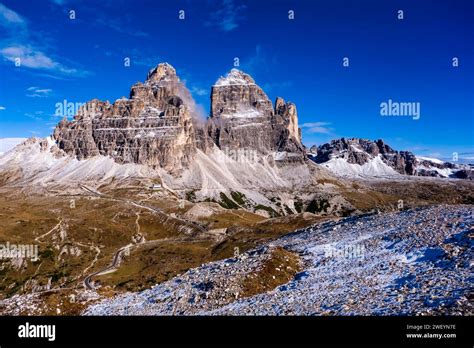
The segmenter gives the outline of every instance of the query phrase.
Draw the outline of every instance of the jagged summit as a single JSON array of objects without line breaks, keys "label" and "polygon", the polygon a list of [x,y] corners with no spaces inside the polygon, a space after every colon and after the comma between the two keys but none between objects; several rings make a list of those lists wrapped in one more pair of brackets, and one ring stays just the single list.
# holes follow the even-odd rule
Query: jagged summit
[{"label": "jagged summit", "polygon": [[187,166],[192,160],[196,151],[195,140],[195,135],[192,122],[192,106],[190,102],[189,92],[176,75],[176,71],[169,63],[161,63],[149,72],[145,83],[139,82],[132,86],[130,93],[130,99],[118,99],[112,104],[95,99],[87,104],[70,123],[66,120],[59,123],[54,132],[53,138],[57,141],[58,147],[67,153],[80,159],[84,159],[99,155],[112,157],[117,163],[130,163],[143,164],[165,168],[170,171],[178,171]]},{"label": "jagged summit", "polygon": [[287,103],[281,98],[277,98],[274,106],[264,91],[255,82],[251,76],[237,69],[232,69],[226,76],[218,79],[216,84],[212,87],[210,125],[208,129],[208,133],[214,142],[222,149],[233,150],[243,148],[255,150],[263,154],[268,154],[274,152],[288,152],[304,156],[304,149],[301,143],[301,134],[298,128],[298,121],[296,107],[293,103]]},{"label": "jagged summit", "polygon": [[179,77],[178,79],[175,68],[167,62],[164,62],[159,64],[148,72],[146,80],[146,82],[150,82],[171,81],[179,81]]},{"label": "jagged summit", "polygon": [[255,82],[251,76],[235,68],[234,68],[230,70],[230,71],[226,76],[222,76],[218,79],[214,85],[215,86],[241,85],[255,85]]}]

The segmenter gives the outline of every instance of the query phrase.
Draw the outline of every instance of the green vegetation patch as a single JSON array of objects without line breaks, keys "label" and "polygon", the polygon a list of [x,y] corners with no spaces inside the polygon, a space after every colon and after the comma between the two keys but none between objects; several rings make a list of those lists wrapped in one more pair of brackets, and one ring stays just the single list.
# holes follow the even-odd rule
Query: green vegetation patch
[{"label": "green vegetation patch", "polygon": [[243,193],[235,191],[232,191],[231,194],[232,199],[240,205],[242,206],[246,205],[247,202],[246,197]]},{"label": "green vegetation patch", "polygon": [[271,217],[276,217],[280,216],[273,208],[259,204],[255,206],[255,211],[258,210],[265,210],[265,211],[269,212]]},{"label": "green vegetation patch", "polygon": [[221,200],[219,203],[221,206],[227,209],[238,209],[239,207],[233,200],[228,197],[227,196],[225,193],[221,192],[220,195]]},{"label": "green vegetation patch", "polygon": [[307,207],[306,210],[307,212],[316,213],[320,213],[322,212],[327,213],[327,209],[331,206],[330,205],[329,201],[325,199],[317,200],[313,199]]}]

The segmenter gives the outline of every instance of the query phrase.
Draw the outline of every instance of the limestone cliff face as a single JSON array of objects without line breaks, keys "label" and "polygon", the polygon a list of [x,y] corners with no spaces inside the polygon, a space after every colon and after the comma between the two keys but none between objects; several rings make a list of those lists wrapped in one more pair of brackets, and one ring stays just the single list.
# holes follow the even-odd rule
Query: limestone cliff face
[{"label": "limestone cliff face", "polygon": [[72,121],[63,120],[59,123],[54,132],[54,139],[58,142],[58,146],[69,154],[81,159],[97,155],[111,156],[116,161],[120,163],[135,163],[161,167],[171,172],[176,172],[187,166],[193,158],[196,151],[196,142],[192,116],[193,111],[189,102],[192,98],[187,90],[177,77],[175,69],[167,63],[163,63],[150,71],[145,82],[136,84],[131,88],[130,99],[121,98],[112,104],[107,101],[92,100],[82,107]]},{"label": "limestone cliff face", "polygon": [[226,77],[220,77],[212,88],[211,101],[211,113],[208,128],[209,137],[223,150],[230,149],[245,148],[257,150],[259,153],[266,154],[277,151],[302,152],[303,148],[298,123],[296,108],[293,103],[285,103],[283,99],[277,98],[274,108],[268,97],[249,75],[233,68]]},{"label": "limestone cliff face", "polygon": [[285,123],[289,131],[289,136],[301,142],[301,131],[298,127],[298,121],[296,107],[293,103],[286,103],[281,97],[277,97],[275,104],[275,114],[282,116]]},{"label": "limestone cliff face", "polygon": [[277,97],[275,104],[275,117],[279,126],[276,133],[278,147],[279,151],[298,152],[304,152],[304,148],[302,144],[301,130],[298,126],[298,121],[296,105],[290,102],[286,102],[281,98]]},{"label": "limestone cliff face", "polygon": [[263,91],[249,75],[234,69],[225,77],[220,78],[212,88],[211,103],[211,114],[207,122],[199,122],[194,101],[190,93],[180,81],[174,68],[165,62],[150,70],[144,83],[139,82],[132,86],[129,98],[119,99],[112,103],[95,99],[83,106],[72,120],[63,119],[56,128],[53,136],[60,148],[70,155],[83,159],[98,155],[109,156],[119,163],[134,163],[163,168],[171,173],[178,173],[189,166],[199,149],[205,152],[216,145],[223,151],[241,149],[254,150],[263,155],[278,152],[292,152],[304,159],[304,153],[295,105],[278,97],[274,106]]}]

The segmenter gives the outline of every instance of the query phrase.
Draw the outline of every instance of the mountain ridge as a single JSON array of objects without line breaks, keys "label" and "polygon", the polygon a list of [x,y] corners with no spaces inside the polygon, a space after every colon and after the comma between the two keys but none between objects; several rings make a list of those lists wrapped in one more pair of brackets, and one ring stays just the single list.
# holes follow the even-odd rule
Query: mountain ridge
[{"label": "mountain ridge", "polygon": [[224,193],[239,192],[255,205],[277,208],[266,196],[268,192],[302,192],[318,185],[318,180],[336,180],[329,172],[306,159],[295,105],[280,98],[273,104],[265,93],[248,74],[233,68],[225,77],[220,77],[212,88],[211,103],[211,114],[204,123],[191,94],[179,78],[174,68],[169,63],[161,63],[148,72],[146,80],[132,85],[129,98],[122,98],[112,102],[93,99],[80,108],[72,120],[62,119],[55,128],[52,136],[45,139],[31,138],[0,158],[0,182],[4,185],[20,186],[31,192],[44,192],[47,188],[76,192],[78,183],[97,187],[104,185],[119,187],[139,182],[146,187],[158,183],[182,198],[190,192],[199,200],[212,199],[221,200]]},{"label": "mountain ridge", "polygon": [[401,175],[415,176],[463,178],[471,179],[473,175],[472,169],[465,165],[461,165],[430,158],[418,156],[409,151],[396,151],[381,139],[378,139],[373,141],[361,138],[340,138],[316,147],[313,145],[308,153],[308,158],[332,171],[333,173],[341,175],[364,175],[368,176]]}]

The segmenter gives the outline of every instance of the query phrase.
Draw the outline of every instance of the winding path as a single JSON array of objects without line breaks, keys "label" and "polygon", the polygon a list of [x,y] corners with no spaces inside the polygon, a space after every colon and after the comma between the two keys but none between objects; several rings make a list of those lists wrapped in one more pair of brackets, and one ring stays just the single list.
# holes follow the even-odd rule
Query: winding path
[{"label": "winding path", "polygon": [[[168,219],[176,220],[189,226],[190,225],[195,228],[204,233],[208,230],[196,222],[191,221],[167,214],[161,209],[148,206],[127,199],[112,197],[90,188],[84,185],[78,185],[84,190],[90,193],[103,198],[127,203],[140,208],[145,209],[157,214],[164,216]],[[128,248],[139,247],[144,245],[171,241],[173,239],[165,238],[166,239],[153,240],[136,244],[129,244],[120,248],[114,253],[111,264],[105,268],[90,274],[84,279],[84,285],[86,289],[93,290],[95,289],[92,283],[92,277],[114,270],[119,266],[123,252]],[[136,222],[139,231],[138,219],[140,218],[138,214]],[[183,239],[175,239],[175,241],[183,241]],[[53,230],[61,224],[59,223]],[[95,263],[96,259],[92,262]],[[92,265],[87,268],[88,270]]]}]

